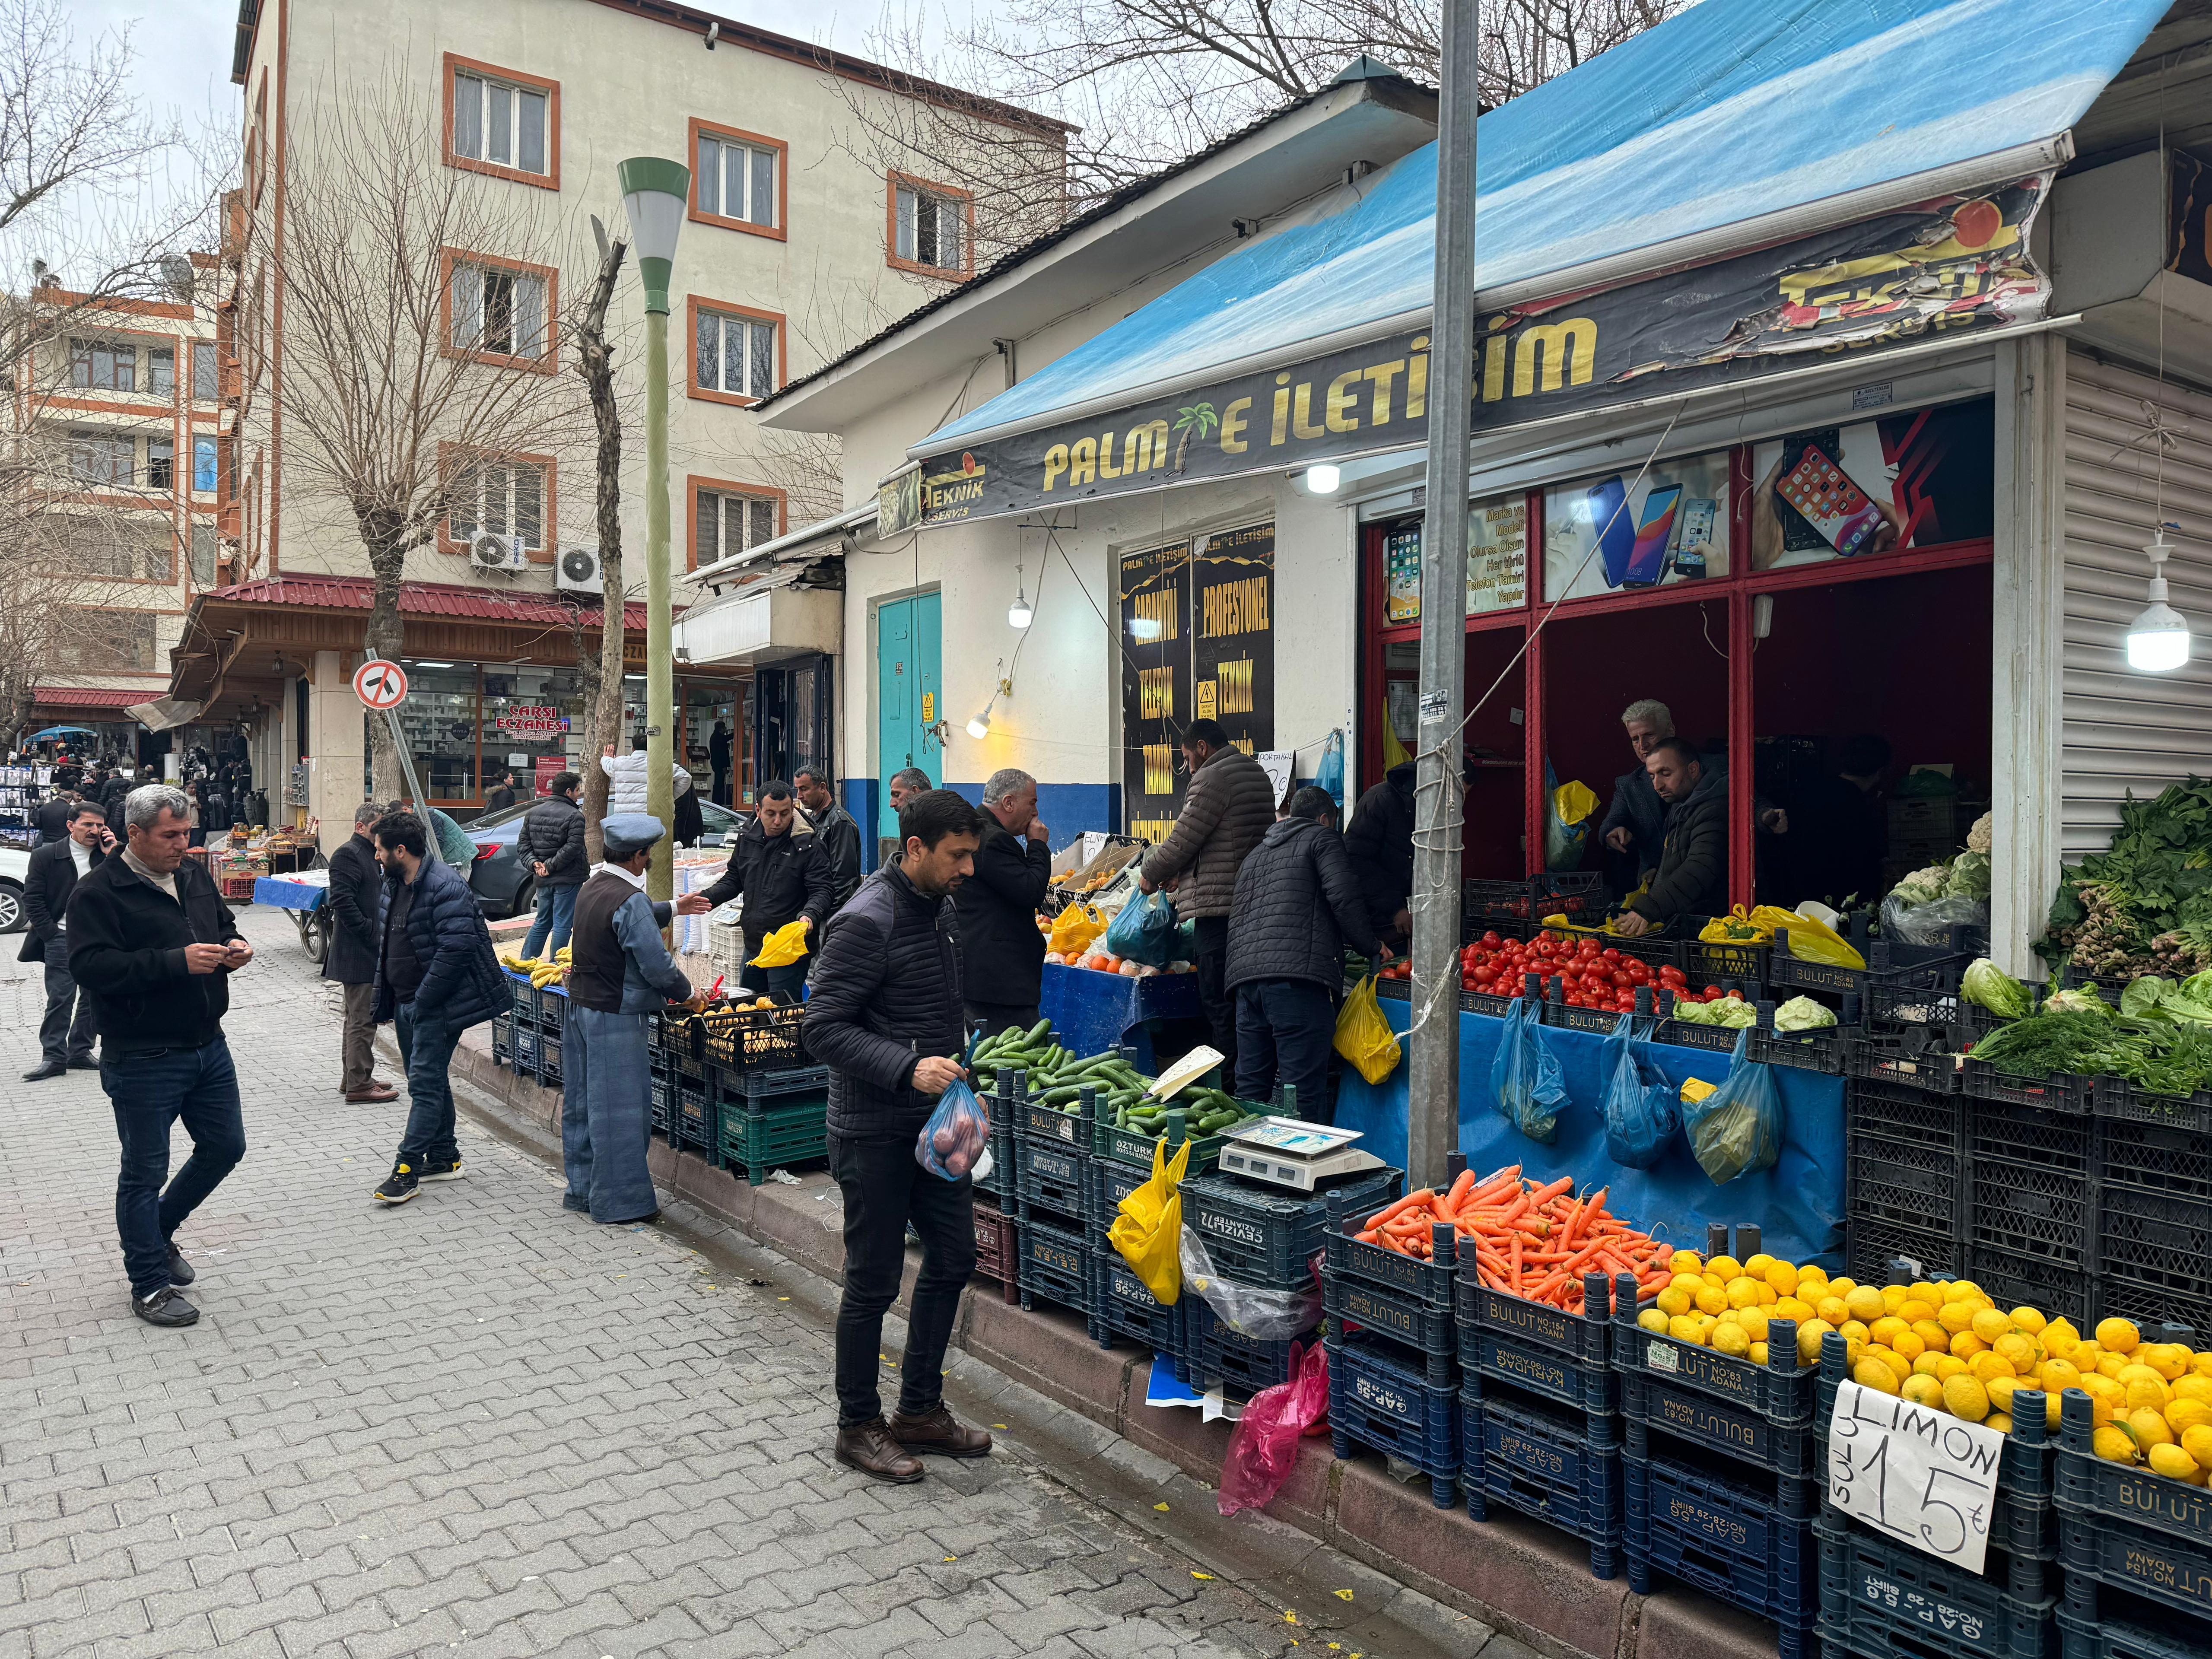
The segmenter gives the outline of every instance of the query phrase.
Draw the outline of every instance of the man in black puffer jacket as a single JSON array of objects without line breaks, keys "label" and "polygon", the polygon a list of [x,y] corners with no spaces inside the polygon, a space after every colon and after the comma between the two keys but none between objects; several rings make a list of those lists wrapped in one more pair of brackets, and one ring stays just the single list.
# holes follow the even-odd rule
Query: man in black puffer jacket
[{"label": "man in black puffer jacket", "polygon": [[[830,921],[805,1006],[803,1030],[808,1053],[830,1067],[828,1161],[843,1196],[844,1283],[836,1328],[837,1460],[876,1479],[903,1483],[921,1479],[918,1452],[971,1458],[990,1451],[990,1436],[957,1423],[941,1401],[942,1367],[961,1292],[975,1266],[972,1185],[967,1175],[948,1182],[916,1162],[915,1144],[945,1090],[964,1074],[961,955],[952,893],[970,873],[980,829],[975,809],[952,791],[933,790],[910,799],[901,810],[902,861],[878,870]],[[923,1259],[913,1297],[897,1412],[886,1424],[878,1389],[883,1317],[899,1291],[908,1222],[921,1238]]]},{"label": "man in black puffer jacket", "polygon": [[1346,945],[1370,957],[1382,951],[1334,824],[1334,804],[1328,791],[1310,785],[1296,792],[1287,817],[1276,823],[1240,869],[1231,913],[1225,981],[1236,1000],[1238,1039],[1237,1090],[1242,1098],[1265,1102],[1278,1085],[1296,1089],[1296,1115],[1309,1121],[1333,1122],[1327,1079]]},{"label": "man in black puffer jacket", "polygon": [[576,799],[581,780],[577,773],[565,770],[550,781],[549,793],[528,808],[517,834],[516,857],[533,871],[536,915],[523,950],[524,957],[548,959],[569,943],[576,898],[589,870],[584,815]]},{"label": "man in black puffer jacket", "polygon": [[1341,840],[1373,927],[1401,950],[1409,939],[1411,921],[1408,907],[1413,870],[1415,763],[1408,761],[1389,769],[1383,780],[1361,795]]}]

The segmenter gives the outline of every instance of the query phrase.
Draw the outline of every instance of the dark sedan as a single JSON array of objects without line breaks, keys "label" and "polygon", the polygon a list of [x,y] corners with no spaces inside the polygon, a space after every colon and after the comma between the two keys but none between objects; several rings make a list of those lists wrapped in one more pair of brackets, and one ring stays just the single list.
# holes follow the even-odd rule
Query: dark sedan
[{"label": "dark sedan", "polygon": [[[521,822],[532,802],[483,814],[464,827],[477,849],[468,878],[487,916],[495,919],[526,913],[534,908],[535,884],[532,872],[515,854],[515,844]],[[749,821],[744,816],[704,799],[699,803],[704,832],[702,845],[723,846]]]}]

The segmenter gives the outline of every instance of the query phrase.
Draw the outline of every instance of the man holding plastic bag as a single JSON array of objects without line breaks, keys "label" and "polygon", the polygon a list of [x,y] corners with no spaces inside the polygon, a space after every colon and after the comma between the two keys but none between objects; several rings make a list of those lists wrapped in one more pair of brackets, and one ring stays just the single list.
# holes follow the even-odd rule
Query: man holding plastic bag
[{"label": "man holding plastic bag", "polygon": [[[974,1107],[933,1122],[945,1092],[964,1079],[961,952],[952,893],[971,872],[981,828],[975,809],[957,793],[934,789],[908,799],[899,812],[902,860],[877,870],[828,923],[801,1028],[809,1055],[830,1067],[828,1159],[843,1199],[844,1277],[836,1334],[836,1460],[876,1479],[904,1484],[922,1478],[918,1453],[973,1458],[990,1452],[990,1435],[958,1424],[942,1403],[942,1368],[961,1293],[975,1264],[971,1181]],[[878,1388],[883,1318],[899,1291],[908,1223],[921,1240],[922,1263],[914,1291],[897,1411],[885,1421]]]}]

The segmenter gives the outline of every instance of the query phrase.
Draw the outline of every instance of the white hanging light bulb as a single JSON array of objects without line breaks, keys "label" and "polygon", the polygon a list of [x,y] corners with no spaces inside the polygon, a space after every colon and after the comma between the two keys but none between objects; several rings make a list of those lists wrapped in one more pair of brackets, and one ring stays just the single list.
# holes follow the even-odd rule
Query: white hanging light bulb
[{"label": "white hanging light bulb", "polygon": [[995,693],[984,710],[970,719],[967,724],[966,730],[971,738],[981,740],[988,737],[992,711],[995,704]]},{"label": "white hanging light bulb", "polygon": [[1010,606],[1007,615],[1008,625],[1017,629],[1026,629],[1033,622],[1033,611],[1025,596],[1025,591],[1021,580],[1022,567],[1018,565],[1018,597]]},{"label": "white hanging light bulb", "polygon": [[1305,477],[1308,490],[1314,495],[1327,495],[1334,494],[1340,486],[1340,469],[1336,464],[1317,463],[1308,467]]},{"label": "white hanging light bulb", "polygon": [[2169,672],[2187,664],[2191,654],[2191,633],[2186,619],[2167,603],[2169,588],[2163,574],[2164,562],[2172,550],[2165,539],[2166,525],[2160,525],[2145,551],[2151,562],[2152,572],[2148,590],[2150,604],[2130,623],[2125,641],[2130,668],[2144,672]]}]

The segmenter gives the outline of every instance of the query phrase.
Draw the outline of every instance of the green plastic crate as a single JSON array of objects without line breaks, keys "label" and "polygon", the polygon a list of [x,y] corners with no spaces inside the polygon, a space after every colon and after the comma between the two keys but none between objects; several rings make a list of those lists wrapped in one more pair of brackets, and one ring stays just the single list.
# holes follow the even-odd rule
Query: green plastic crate
[{"label": "green plastic crate", "polygon": [[750,1109],[735,1102],[725,1102],[720,1111],[720,1164],[758,1187],[769,1169],[826,1158],[828,1092],[824,1090],[794,1097],[779,1097],[761,1109]]}]

